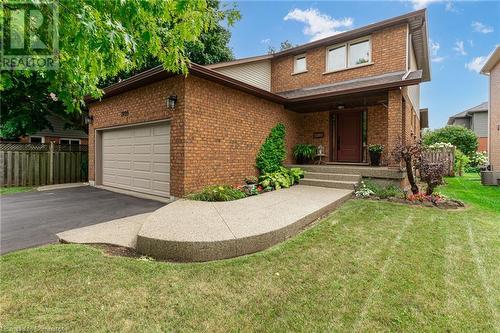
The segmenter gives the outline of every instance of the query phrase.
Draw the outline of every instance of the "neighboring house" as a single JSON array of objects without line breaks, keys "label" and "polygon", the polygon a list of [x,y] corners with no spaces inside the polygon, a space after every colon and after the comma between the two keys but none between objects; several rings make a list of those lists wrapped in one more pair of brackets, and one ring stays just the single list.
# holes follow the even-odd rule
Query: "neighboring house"
[{"label": "neighboring house", "polygon": [[46,117],[52,128],[46,128],[31,135],[23,136],[20,138],[20,142],[27,143],[47,143],[54,142],[55,144],[80,145],[88,145],[88,136],[83,130],[73,129],[68,127],[68,122],[62,118],[53,114],[51,114]]},{"label": "neighboring house", "polygon": [[479,145],[477,150],[481,152],[488,151],[488,102],[483,102],[481,104],[449,117],[448,125],[457,125],[465,127],[472,130],[478,136]]},{"label": "neighboring house", "polygon": [[207,66],[191,64],[188,76],[171,73],[157,67],[105,88],[102,100],[86,99],[90,110],[89,145],[89,178],[93,184],[109,186],[162,196],[180,197],[210,184],[238,184],[247,176],[256,174],[255,156],[271,129],[279,122],[286,126],[287,163],[294,162],[290,151],[296,143],[308,143],[324,146],[328,163],[347,163],[363,167],[369,162],[367,147],[371,144],[383,144],[385,148],[382,161],[388,168],[399,169],[399,162],[393,160],[390,153],[400,142],[411,142],[420,136],[421,125],[419,84],[430,80],[426,11],[421,10],[271,54]]},{"label": "neighboring house", "polygon": [[490,55],[481,71],[481,73],[489,76],[489,130],[488,134],[489,140],[488,147],[489,145],[489,160],[490,166],[497,176],[497,179],[500,180],[500,46],[496,46],[495,50]]}]

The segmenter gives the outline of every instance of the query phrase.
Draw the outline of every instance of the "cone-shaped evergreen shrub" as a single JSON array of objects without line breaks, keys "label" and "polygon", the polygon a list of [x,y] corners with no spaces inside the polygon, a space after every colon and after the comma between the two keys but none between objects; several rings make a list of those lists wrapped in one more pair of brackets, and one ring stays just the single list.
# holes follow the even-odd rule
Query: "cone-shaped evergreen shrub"
[{"label": "cone-shaped evergreen shrub", "polygon": [[285,135],[286,133],[284,124],[279,123],[273,128],[258,152],[256,160],[256,166],[260,171],[261,174],[274,172],[279,171],[286,157],[285,140]]}]

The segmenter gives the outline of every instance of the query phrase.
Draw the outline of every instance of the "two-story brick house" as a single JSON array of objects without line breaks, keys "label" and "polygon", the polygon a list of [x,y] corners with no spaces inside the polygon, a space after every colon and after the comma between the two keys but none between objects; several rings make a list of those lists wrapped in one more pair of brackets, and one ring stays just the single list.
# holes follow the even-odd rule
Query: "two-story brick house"
[{"label": "two-story brick house", "polygon": [[272,54],[206,66],[192,64],[188,76],[175,75],[156,67],[104,89],[105,94],[101,100],[88,100],[92,122],[89,129],[89,178],[96,184],[164,196],[182,196],[209,184],[238,184],[246,176],[255,174],[255,156],[270,129],[280,122],[286,126],[287,134],[288,163],[292,163],[291,148],[299,142],[325,146],[326,162],[333,164],[345,163],[361,167],[368,163],[367,147],[371,144],[383,144],[386,148],[383,154],[383,170],[397,169],[400,164],[389,155],[398,142],[414,140],[420,133],[419,83],[430,80],[426,14],[424,9]]}]

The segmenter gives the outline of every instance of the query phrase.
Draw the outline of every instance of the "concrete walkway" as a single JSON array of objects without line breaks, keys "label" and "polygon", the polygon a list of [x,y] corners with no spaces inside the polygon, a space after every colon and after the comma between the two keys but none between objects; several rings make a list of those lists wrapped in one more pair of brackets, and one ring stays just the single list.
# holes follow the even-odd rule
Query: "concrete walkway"
[{"label": "concrete walkway", "polygon": [[62,232],[57,234],[58,237],[61,242],[72,243],[95,244],[102,243],[121,246],[134,249],[136,248],[137,235],[143,225],[151,214],[152,213],[145,213],[114,220],[94,225]]},{"label": "concrete walkway", "polygon": [[283,189],[264,194],[230,202],[205,202],[185,200],[179,200],[152,213],[139,231],[136,251],[160,259],[183,261],[207,261],[235,257],[259,251],[269,247],[297,234],[306,226],[318,218],[334,209],[351,196],[352,190],[326,188],[299,185],[288,189]]},{"label": "concrete walkway", "polygon": [[104,243],[134,248],[140,253],[159,259],[181,261],[206,261],[236,257],[265,249],[299,233],[305,227],[318,218],[332,211],[352,195],[352,190],[297,185],[293,187],[229,202],[206,202],[186,200],[178,200],[151,213],[142,214],[65,232],[57,234],[61,241],[76,243]]}]

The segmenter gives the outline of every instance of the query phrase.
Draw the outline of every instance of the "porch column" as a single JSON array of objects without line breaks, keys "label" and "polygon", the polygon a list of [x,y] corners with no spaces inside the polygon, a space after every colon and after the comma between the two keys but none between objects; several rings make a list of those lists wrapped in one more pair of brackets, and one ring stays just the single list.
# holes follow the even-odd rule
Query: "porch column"
[{"label": "porch column", "polygon": [[388,166],[391,168],[399,168],[400,163],[394,160],[392,156],[392,153],[398,143],[401,142],[403,135],[403,119],[402,121],[403,110],[402,95],[400,90],[390,90],[388,94],[388,127],[387,148]]}]

